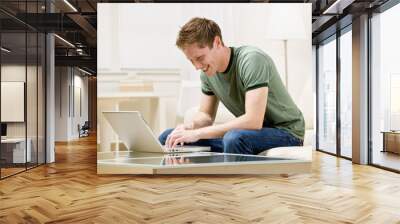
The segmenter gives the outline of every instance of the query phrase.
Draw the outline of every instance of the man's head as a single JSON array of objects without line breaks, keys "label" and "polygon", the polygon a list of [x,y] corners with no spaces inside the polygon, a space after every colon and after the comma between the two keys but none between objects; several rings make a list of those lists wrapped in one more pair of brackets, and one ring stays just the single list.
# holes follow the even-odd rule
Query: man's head
[{"label": "man's head", "polygon": [[193,18],[183,26],[179,32],[176,44],[184,53],[188,59],[192,62],[196,69],[200,69],[208,76],[214,75],[217,72],[225,71],[223,67],[226,60],[223,51],[225,47],[222,40],[221,31],[218,25],[214,21],[203,18],[197,18]]}]

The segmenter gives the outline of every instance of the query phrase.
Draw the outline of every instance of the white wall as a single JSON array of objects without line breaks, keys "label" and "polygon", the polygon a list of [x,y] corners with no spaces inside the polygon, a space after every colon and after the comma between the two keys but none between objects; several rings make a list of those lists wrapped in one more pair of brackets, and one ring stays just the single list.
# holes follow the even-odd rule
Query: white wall
[{"label": "white wall", "polygon": [[[306,21],[304,25],[305,35],[302,39],[288,39],[288,69],[289,91],[297,104],[303,112],[308,128],[314,128],[314,106],[311,39],[311,4],[264,4],[260,3],[244,4],[155,4],[99,4],[98,5],[98,44],[99,48],[98,61],[98,75],[99,79],[107,73],[133,75],[140,71],[154,70],[154,73],[172,70],[179,70],[181,80],[199,82],[199,74],[175,46],[175,40],[180,27],[192,17],[199,16],[215,20],[221,27],[223,39],[227,46],[253,45],[259,47],[272,57],[283,79],[285,75],[284,41],[278,39],[268,39],[273,32],[277,32],[282,30],[273,31],[271,26],[283,28],[289,25],[287,21],[300,19]],[[284,21],[270,15],[271,7],[282,7],[299,12],[300,17],[292,17],[288,14]],[[99,96],[103,90],[99,86]]]},{"label": "white wall", "polygon": [[87,76],[83,77],[82,76],[78,76],[81,81],[80,82],[81,87],[82,91],[82,98],[81,96],[82,104],[81,102],[82,108],[82,114],[80,118],[81,120],[79,121],[83,124],[84,122],[89,120],[89,87],[88,85],[89,79]]},{"label": "white wall", "polygon": [[306,124],[307,129],[314,129],[314,120],[315,114],[314,105],[315,95],[314,97],[313,78],[314,80],[312,69],[312,56],[311,45],[305,44],[304,45],[304,41],[295,41],[289,41],[288,51],[288,89],[290,94],[303,113]]},{"label": "white wall", "polygon": [[68,91],[69,93],[68,87],[70,82],[68,72],[68,67],[56,67],[55,70],[55,141],[68,141],[68,123],[69,112],[68,110],[69,104],[68,102],[69,98]]},{"label": "white wall", "polygon": [[72,129],[71,131],[71,135],[75,138],[79,137],[78,128],[77,130],[78,123],[81,127],[83,125],[85,121],[88,121],[88,80],[87,76],[81,76],[82,72],[77,74],[77,70],[75,70],[74,81],[73,86],[74,84],[74,96],[72,96],[74,99],[74,103],[73,101],[74,106],[72,109],[73,113],[72,114],[71,125]]},{"label": "white wall", "polygon": [[[69,141],[78,138],[78,124],[83,125],[88,119],[88,86],[87,77],[82,76],[83,74],[79,70],[68,67],[56,67],[55,94],[55,141]],[[82,112],[80,113],[79,106],[81,106]]]},{"label": "white wall", "polygon": [[24,122],[25,118],[24,117],[24,110],[25,88],[25,82],[9,82],[1,81],[1,108],[3,108],[1,111],[1,122]]}]

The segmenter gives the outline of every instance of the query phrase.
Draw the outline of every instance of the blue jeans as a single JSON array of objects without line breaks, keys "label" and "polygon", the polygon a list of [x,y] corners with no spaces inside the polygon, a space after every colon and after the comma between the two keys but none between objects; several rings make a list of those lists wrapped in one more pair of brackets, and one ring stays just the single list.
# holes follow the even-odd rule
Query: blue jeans
[{"label": "blue jeans", "polygon": [[[252,130],[236,129],[226,132],[223,138],[207,139],[200,139],[199,141],[192,143],[185,143],[186,145],[205,146],[210,146],[212,152],[221,152],[237,154],[258,154],[265,150],[277,147],[292,146],[299,146],[303,145],[303,141],[284,130],[276,128],[271,128],[265,127],[260,130]],[[172,129],[166,129],[159,137],[159,141],[164,145],[168,135],[174,130]]]}]

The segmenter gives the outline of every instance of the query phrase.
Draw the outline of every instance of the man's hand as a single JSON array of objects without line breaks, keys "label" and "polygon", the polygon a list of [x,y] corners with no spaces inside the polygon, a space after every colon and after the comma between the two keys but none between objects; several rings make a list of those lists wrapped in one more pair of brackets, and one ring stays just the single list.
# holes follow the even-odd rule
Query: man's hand
[{"label": "man's hand", "polygon": [[172,137],[174,133],[185,130],[189,130],[193,129],[193,124],[179,124],[167,137],[165,144],[169,149],[171,144],[172,146],[171,140],[170,142],[171,135]]},{"label": "man's hand", "polygon": [[167,149],[168,148],[174,148],[179,144],[183,145],[185,143],[190,143],[198,141],[200,138],[200,134],[197,128],[194,130],[179,130],[171,132],[171,133],[168,137],[168,142],[166,142]]}]

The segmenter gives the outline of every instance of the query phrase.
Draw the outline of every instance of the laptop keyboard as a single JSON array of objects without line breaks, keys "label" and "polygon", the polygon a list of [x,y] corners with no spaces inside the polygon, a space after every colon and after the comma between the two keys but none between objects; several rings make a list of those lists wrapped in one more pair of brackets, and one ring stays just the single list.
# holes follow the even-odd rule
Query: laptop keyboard
[{"label": "laptop keyboard", "polygon": [[197,148],[199,147],[197,146],[177,146],[173,148],[168,148],[164,146],[163,147],[164,149],[169,152],[190,152],[194,151],[190,149]]}]

